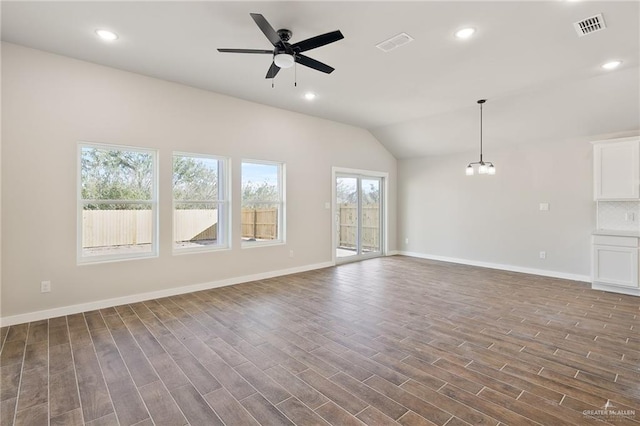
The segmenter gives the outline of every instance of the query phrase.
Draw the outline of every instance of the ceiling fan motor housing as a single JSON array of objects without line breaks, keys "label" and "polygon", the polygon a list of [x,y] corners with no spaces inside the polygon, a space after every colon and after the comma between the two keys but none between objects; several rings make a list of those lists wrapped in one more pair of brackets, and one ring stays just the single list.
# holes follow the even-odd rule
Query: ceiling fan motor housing
[{"label": "ceiling fan motor housing", "polygon": [[291,39],[292,35],[292,33],[290,30],[286,29],[280,29],[276,31],[279,37],[283,42],[287,42]]}]

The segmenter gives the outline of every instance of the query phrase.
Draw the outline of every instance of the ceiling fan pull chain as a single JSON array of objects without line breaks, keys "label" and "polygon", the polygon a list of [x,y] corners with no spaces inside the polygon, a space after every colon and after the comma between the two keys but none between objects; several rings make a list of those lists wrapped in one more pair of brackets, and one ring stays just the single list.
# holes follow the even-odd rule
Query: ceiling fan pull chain
[{"label": "ceiling fan pull chain", "polygon": [[294,87],[297,87],[297,63],[294,62]]}]

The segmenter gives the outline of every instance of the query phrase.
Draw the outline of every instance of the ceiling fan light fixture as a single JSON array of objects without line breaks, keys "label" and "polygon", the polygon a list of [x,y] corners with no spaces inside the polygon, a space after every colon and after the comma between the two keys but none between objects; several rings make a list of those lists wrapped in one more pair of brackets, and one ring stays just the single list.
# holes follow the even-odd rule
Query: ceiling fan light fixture
[{"label": "ceiling fan light fixture", "polygon": [[304,94],[304,98],[309,101],[311,101],[315,99],[317,95],[315,93],[311,92],[307,92]]},{"label": "ceiling fan light fixture", "polygon": [[294,64],[294,56],[286,53],[279,53],[281,54],[276,54],[274,57],[274,64],[280,68],[289,68],[293,66]]}]

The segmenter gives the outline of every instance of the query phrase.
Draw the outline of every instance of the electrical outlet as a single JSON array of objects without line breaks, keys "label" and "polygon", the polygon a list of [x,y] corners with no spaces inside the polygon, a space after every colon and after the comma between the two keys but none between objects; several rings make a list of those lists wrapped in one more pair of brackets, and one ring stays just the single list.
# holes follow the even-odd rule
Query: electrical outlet
[{"label": "electrical outlet", "polygon": [[542,211],[549,211],[549,203],[540,203],[539,206],[539,210]]},{"label": "electrical outlet", "polygon": [[291,250],[289,252],[289,257],[292,258],[294,257],[294,252],[295,251]]},{"label": "electrical outlet", "polygon": [[540,259],[546,259],[546,251],[540,251],[539,256]]},{"label": "electrical outlet", "polygon": [[407,238],[409,237],[405,238],[405,244],[408,244],[409,242],[409,238]]},{"label": "electrical outlet", "polygon": [[633,212],[629,212],[625,214],[625,220],[627,221],[631,221],[631,222],[635,221],[635,213]]},{"label": "electrical outlet", "polygon": [[51,281],[42,281],[41,284],[41,293],[46,293],[51,291]]},{"label": "electrical outlet", "polygon": [[325,202],[324,204],[324,208],[328,210],[329,209],[331,209],[331,203],[329,202]]}]

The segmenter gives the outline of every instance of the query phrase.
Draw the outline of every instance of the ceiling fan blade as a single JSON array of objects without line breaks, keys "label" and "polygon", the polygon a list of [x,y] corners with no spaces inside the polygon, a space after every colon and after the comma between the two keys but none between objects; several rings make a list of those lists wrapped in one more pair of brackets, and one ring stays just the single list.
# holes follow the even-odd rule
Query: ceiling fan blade
[{"label": "ceiling fan blade", "polygon": [[276,47],[284,47],[283,43],[277,33],[274,29],[264,17],[263,15],[254,13],[250,13],[251,16],[260,29],[271,43]]},{"label": "ceiling fan blade", "polygon": [[219,52],[228,53],[242,53],[261,54],[273,54],[273,50],[255,49],[247,49],[219,48],[217,49]]},{"label": "ceiling fan blade", "polygon": [[279,67],[274,63],[273,62],[267,73],[265,78],[268,79],[270,79],[275,78],[275,77],[278,73],[280,71],[280,67]]},{"label": "ceiling fan blade", "polygon": [[300,64],[322,72],[329,74],[334,71],[334,68],[330,66],[309,57],[299,54],[295,54],[295,61]]},{"label": "ceiling fan blade", "polygon": [[335,31],[313,37],[296,43],[291,45],[294,50],[298,52],[304,52],[313,49],[335,42],[344,38],[343,34],[339,30]]}]

